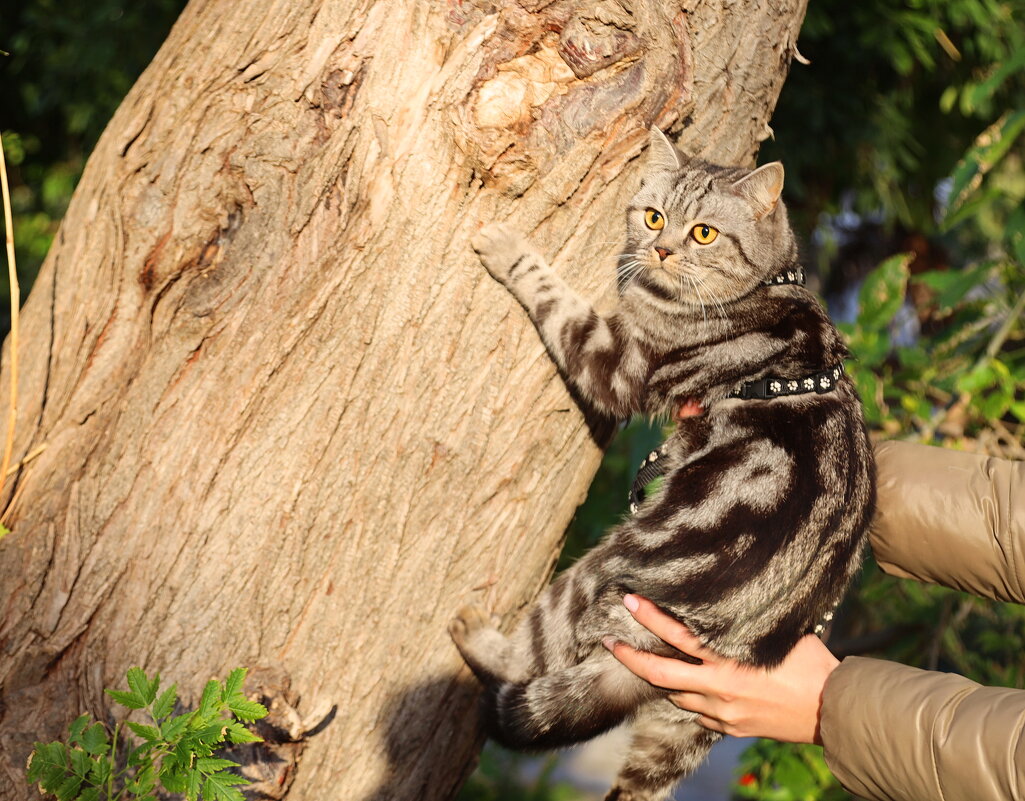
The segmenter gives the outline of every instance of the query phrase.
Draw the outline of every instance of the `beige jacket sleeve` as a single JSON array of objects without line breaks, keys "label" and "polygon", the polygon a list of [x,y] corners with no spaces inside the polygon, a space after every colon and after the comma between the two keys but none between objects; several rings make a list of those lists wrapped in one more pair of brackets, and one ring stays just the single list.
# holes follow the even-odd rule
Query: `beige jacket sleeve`
[{"label": "beige jacket sleeve", "polygon": [[[958,675],[930,672],[878,660],[851,657],[844,660],[827,681],[823,697],[821,731],[827,764],[848,791],[872,801],[1017,801],[1025,799],[1025,691],[983,687]],[[1025,464],[903,443],[885,443],[877,448],[879,500],[870,540],[877,560],[887,573],[952,587],[997,600],[1025,602]]]}]

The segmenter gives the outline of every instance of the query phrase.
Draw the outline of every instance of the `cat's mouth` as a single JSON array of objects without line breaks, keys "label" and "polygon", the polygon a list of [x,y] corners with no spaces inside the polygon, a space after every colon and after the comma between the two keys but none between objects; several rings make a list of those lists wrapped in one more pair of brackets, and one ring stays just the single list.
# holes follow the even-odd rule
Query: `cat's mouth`
[{"label": "cat's mouth", "polygon": [[648,280],[662,288],[665,292],[672,295],[678,302],[697,307],[708,307],[725,301],[729,295],[724,286],[721,277],[705,268],[687,263],[681,259],[670,258],[663,261],[657,258],[648,260],[647,266]]},{"label": "cat's mouth", "polygon": [[701,284],[705,279],[700,269],[681,260],[671,256],[664,261],[656,258],[648,260],[648,270],[653,274],[670,285],[678,287],[694,282]]}]

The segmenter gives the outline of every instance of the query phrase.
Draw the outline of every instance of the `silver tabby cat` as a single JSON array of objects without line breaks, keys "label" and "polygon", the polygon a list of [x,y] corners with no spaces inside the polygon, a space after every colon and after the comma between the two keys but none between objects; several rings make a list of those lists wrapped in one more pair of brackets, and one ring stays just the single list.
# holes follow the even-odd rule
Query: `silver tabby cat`
[{"label": "silver tabby cat", "polygon": [[621,604],[626,592],[643,595],[686,624],[710,649],[754,666],[774,666],[836,605],[859,566],[863,539],[874,507],[874,467],[856,389],[842,373],[833,390],[760,399],[730,397],[742,384],[769,376],[797,380],[840,365],[849,352],[819,303],[803,286],[768,284],[777,275],[798,270],[797,249],[780,196],[784,171],[778,162],[751,171],[684,158],[657,129],[653,129],[642,184],[627,211],[627,242],[618,275],[619,302],[615,312],[601,316],[569,287],[519,234],[499,224],[486,227],[472,242],[488,271],[523,305],[564,377],[597,412],[622,419],[634,414],[671,417],[684,405],[699,403],[704,413],[683,419],[663,447],[668,471],[660,488],[549,587],[510,638],[501,634],[477,606],[461,610],[449,629],[462,655],[486,688],[483,708],[490,735],[510,748],[553,748],[589,738],[632,718],[633,744],[607,801],[659,801],[668,797],[677,781],[697,767],[718,737],[665,699],[666,693],[629,673],[601,644],[606,636],[664,655],[682,656],[639,626]]}]

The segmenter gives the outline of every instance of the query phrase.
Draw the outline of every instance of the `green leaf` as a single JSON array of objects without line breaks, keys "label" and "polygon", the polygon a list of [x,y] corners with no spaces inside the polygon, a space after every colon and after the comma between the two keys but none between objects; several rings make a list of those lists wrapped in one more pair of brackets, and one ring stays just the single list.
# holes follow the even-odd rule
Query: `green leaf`
[{"label": "green leaf", "polygon": [[196,747],[198,753],[199,746],[206,747],[206,753],[212,752],[212,747],[216,746],[223,741],[227,722],[222,718],[216,717],[211,724],[195,732],[197,740]]},{"label": "green leaf", "polygon": [[988,420],[999,420],[1006,414],[1010,407],[1012,400],[1012,396],[1004,392],[995,392],[983,398],[973,398],[972,405],[979,409],[982,416]]},{"label": "green leaf", "polygon": [[91,717],[87,712],[78,717],[69,725],[69,734],[67,739],[68,743],[73,745],[80,743],[80,737]]},{"label": "green leaf", "polygon": [[1025,50],[1020,49],[1015,52],[994,71],[988,78],[972,88],[973,102],[976,106],[982,102],[991,98],[1008,77],[1025,67]]},{"label": "green leaf", "polygon": [[155,749],[166,745],[166,741],[161,738],[155,741],[146,741],[130,751],[127,758],[127,765],[131,768],[136,768],[142,765],[151,764],[153,757],[151,752]]},{"label": "green leaf", "polygon": [[166,720],[159,726],[164,739],[171,741],[175,741],[185,730],[192,716],[192,713],[186,713]]},{"label": "green leaf", "polygon": [[97,722],[87,728],[83,732],[81,740],[83,748],[91,755],[99,755],[104,754],[110,749],[108,736],[104,727],[101,723]]},{"label": "green leaf", "polygon": [[188,784],[188,774],[172,760],[165,757],[162,764],[159,777],[162,785],[167,792],[178,793],[186,793]]},{"label": "green leaf", "polygon": [[775,773],[778,783],[788,788],[797,796],[802,796],[814,790],[818,784],[809,766],[796,755],[785,755],[778,764]]},{"label": "green leaf", "polygon": [[957,99],[958,91],[957,87],[953,86],[948,86],[941,95],[939,103],[941,110],[945,113],[949,113]]},{"label": "green leaf", "polygon": [[72,801],[78,796],[78,792],[82,782],[82,778],[78,776],[72,775],[66,777],[62,783],[53,792],[57,797],[59,801]]},{"label": "green leaf", "polygon": [[1025,266],[1025,206],[1018,206],[1009,216],[1005,224],[1005,235],[1011,251],[1019,266]]},{"label": "green leaf", "polygon": [[126,676],[127,682],[130,690],[138,696],[144,698],[148,691],[149,687],[149,683],[145,673],[140,667],[136,666],[128,670]]},{"label": "green leaf", "polygon": [[243,698],[229,700],[228,709],[239,719],[246,722],[251,722],[265,717],[268,713],[266,707],[259,703],[247,700]]},{"label": "green leaf", "polygon": [[176,699],[177,701],[176,685],[175,683],[168,688],[157,698],[152,711],[154,718],[158,720],[168,716],[173,710]]},{"label": "green leaf", "polygon": [[209,774],[231,768],[235,768],[239,767],[239,763],[226,759],[214,757],[204,757],[196,760],[195,767],[204,773]]},{"label": "green leaf", "polygon": [[206,719],[221,709],[221,684],[216,680],[210,680],[204,688],[199,706],[196,711],[197,716],[202,719]]},{"label": "green leaf", "polygon": [[129,692],[107,689],[104,691],[118,703],[131,709],[143,709],[147,704],[143,697],[133,692]]},{"label": "green leaf", "polygon": [[153,702],[159,685],[159,674],[156,674],[152,680],[148,679],[144,671],[139,667],[133,667],[128,671],[126,676],[130,689],[136,696],[144,701],[144,706]]},{"label": "green leaf", "polygon": [[1025,111],[1015,111],[1006,113],[977,137],[973,145],[966,153],[953,172],[949,203],[943,224],[949,227],[951,218],[972,196],[981,186],[983,179],[1008,151],[1025,128]]},{"label": "green leaf", "polygon": [[949,311],[963,302],[964,298],[971,290],[985,282],[992,272],[992,264],[983,264],[970,269],[960,270],[936,271],[921,273],[915,276],[915,281],[926,285],[937,293],[935,301],[940,312]]},{"label": "green leaf", "polygon": [[37,742],[30,756],[27,768],[26,777],[29,783],[44,783],[44,786],[53,785],[55,780],[58,785],[65,775],[67,762],[66,755],[66,748],[62,742],[41,743]]},{"label": "green leaf", "polygon": [[870,371],[857,366],[849,370],[856,383],[862,403],[866,421],[872,424],[878,424],[882,422],[884,415],[879,403],[881,384],[878,377]]},{"label": "green leaf", "polygon": [[83,779],[87,777],[92,767],[93,761],[85,751],[79,748],[69,749],[70,760],[73,772]]},{"label": "green leaf", "polygon": [[101,786],[106,784],[112,772],[112,766],[108,757],[101,756],[94,759],[90,770],[89,781],[96,785]]},{"label": "green leaf", "polygon": [[998,375],[991,360],[978,365],[968,372],[960,376],[956,382],[957,389],[961,392],[975,394],[995,386],[998,380]]},{"label": "green leaf", "polygon": [[155,788],[156,782],[156,774],[155,769],[152,763],[148,763],[137,772],[133,781],[127,782],[125,786],[129,791],[139,795],[144,795],[150,793]]},{"label": "green leaf", "polygon": [[88,787],[83,790],[78,797],[78,801],[100,801],[101,797],[101,790],[97,787]]},{"label": "green leaf", "polygon": [[887,327],[903,303],[912,255],[904,253],[896,255],[885,260],[866,277],[859,292],[859,303],[858,326],[865,331],[881,331]]},{"label": "green leaf", "polygon": [[238,775],[227,773],[216,773],[207,777],[203,785],[202,793],[204,801],[245,801],[242,793],[237,789],[237,785],[249,784],[248,780]]},{"label": "green leaf", "polygon": [[137,723],[127,720],[126,724],[136,735],[147,741],[158,741],[162,739],[160,730],[156,727]]},{"label": "green leaf", "polygon": [[224,690],[221,698],[226,702],[231,698],[241,694],[241,691],[247,672],[246,668],[235,668],[229,675],[224,684]]},{"label": "green leaf", "polygon": [[187,801],[196,801],[200,797],[204,775],[197,769],[192,769],[188,771],[186,778],[185,792]]},{"label": "green leaf", "polygon": [[226,729],[227,738],[233,743],[237,744],[255,742],[263,742],[262,738],[252,732],[239,722],[233,721],[228,723]]}]

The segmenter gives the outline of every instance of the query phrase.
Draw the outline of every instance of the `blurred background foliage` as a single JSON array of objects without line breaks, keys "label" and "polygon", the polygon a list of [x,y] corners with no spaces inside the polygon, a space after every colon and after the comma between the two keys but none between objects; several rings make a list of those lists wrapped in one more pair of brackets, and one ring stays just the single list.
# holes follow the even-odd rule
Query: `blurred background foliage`
[{"label": "blurred background foliage", "polygon": [[[848,363],[863,396],[873,435],[1021,458],[1025,416],[1025,332],[1021,323],[1025,288],[1025,0],[811,0],[799,44],[810,65],[794,64],[772,121],[776,137],[763,146],[761,159],[783,159],[788,174],[785,197],[820,292],[844,330],[856,358]],[[52,240],[89,153],[121,99],[155,53],[182,8],[184,0],[152,0],[131,6],[116,1],[0,0],[0,120],[12,181],[19,272],[26,294]],[[886,577],[870,563],[834,623],[828,642],[839,655],[870,654],[927,668],[956,671],[984,683],[1024,687],[1025,609]],[[847,797],[825,768],[819,749],[761,742],[747,750],[738,769],[734,797],[767,801],[830,801]],[[627,492],[638,460],[666,432],[636,421],[618,434],[568,535],[560,567],[570,564],[625,512]],[[490,746],[460,798],[464,801],[570,801],[587,797],[560,779],[555,761],[530,762]]]},{"label": "blurred background foliage", "polygon": [[[18,271],[24,299],[49,248],[91,150],[126,93],[151,60],[185,4],[184,0],[149,0],[131,5],[119,0],[91,0],[87,3],[64,0],[0,0],[0,115],[0,122],[11,185]],[[4,281],[0,304],[0,320],[4,334],[9,326],[9,289]]]}]

